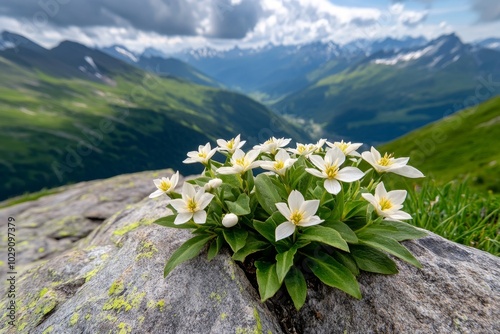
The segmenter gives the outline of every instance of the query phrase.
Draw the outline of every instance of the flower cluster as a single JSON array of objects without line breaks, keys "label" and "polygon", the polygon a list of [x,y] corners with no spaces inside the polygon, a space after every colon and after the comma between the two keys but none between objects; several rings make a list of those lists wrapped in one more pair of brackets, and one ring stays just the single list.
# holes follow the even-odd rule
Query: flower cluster
[{"label": "flower cluster", "polygon": [[284,284],[296,307],[300,308],[305,301],[306,289],[304,269],[318,277],[323,283],[340,289],[357,298],[362,297],[355,276],[362,270],[386,274],[397,273],[395,263],[385,254],[388,253],[416,266],[421,265],[399,241],[422,237],[425,233],[404,222],[412,217],[402,210],[407,193],[403,190],[387,191],[382,178],[388,173],[413,178],[424,177],[421,172],[407,164],[409,158],[395,158],[387,153],[383,156],[374,148],[360,154],[361,143],[333,142],[322,139],[315,143],[305,144],[297,143],[295,148],[289,148],[290,139],[274,137],[246,152],[242,150],[245,143],[239,135],[229,140],[217,139],[218,146],[212,149],[211,144],[200,145],[197,151],[188,152],[184,163],[202,163],[205,170],[200,177],[184,182],[181,193],[176,192],[180,173],[154,180],[157,190],[151,194],[151,199],[165,194],[174,214],[157,220],[158,224],[169,227],[195,229],[195,236],[187,241],[172,255],[165,268],[165,277],[178,264],[193,257],[208,244],[208,258],[212,259],[225,244],[231,249],[235,260],[242,261],[251,256],[255,267],[262,301],[272,296]]}]

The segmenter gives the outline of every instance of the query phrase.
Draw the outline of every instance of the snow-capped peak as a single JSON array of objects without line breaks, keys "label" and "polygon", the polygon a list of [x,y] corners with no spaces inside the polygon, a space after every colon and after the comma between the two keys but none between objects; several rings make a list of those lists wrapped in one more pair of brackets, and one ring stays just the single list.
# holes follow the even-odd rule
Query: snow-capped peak
[{"label": "snow-capped peak", "polygon": [[138,58],[131,52],[119,46],[115,46],[114,48],[116,52],[120,53],[121,54],[126,57],[127,57],[134,62],[138,62]]}]

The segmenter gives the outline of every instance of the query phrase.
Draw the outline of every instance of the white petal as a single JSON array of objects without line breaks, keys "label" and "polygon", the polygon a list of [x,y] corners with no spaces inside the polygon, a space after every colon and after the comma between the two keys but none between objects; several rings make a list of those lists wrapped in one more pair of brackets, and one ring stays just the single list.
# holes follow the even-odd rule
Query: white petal
[{"label": "white petal", "polygon": [[417,169],[411,166],[403,166],[403,167],[396,169],[392,170],[393,173],[406,177],[411,178],[417,178],[424,177],[424,174]]},{"label": "white petal", "polygon": [[325,220],[320,219],[318,216],[313,216],[308,220],[304,222],[299,223],[298,225],[304,227],[316,225],[321,223]]},{"label": "white petal", "polygon": [[319,169],[321,170],[325,170],[325,161],[321,156],[315,155],[310,155],[309,158],[312,163]]},{"label": "white petal", "polygon": [[239,172],[233,167],[221,167],[217,169],[217,173],[225,175],[234,174],[238,174]]},{"label": "white petal", "polygon": [[161,184],[161,179],[154,179],[153,181],[156,187],[159,188]]},{"label": "white petal", "polygon": [[199,208],[201,209],[205,209],[206,206],[208,206],[214,197],[214,194],[204,193],[201,197],[198,203]]},{"label": "white petal", "polygon": [[375,190],[375,198],[379,199],[383,197],[387,197],[387,192],[383,182],[380,182],[377,186]]},{"label": "white petal", "polygon": [[379,151],[377,150],[372,146],[370,152],[371,150],[371,153],[374,159],[374,161],[379,161],[381,159],[381,155]]},{"label": "white petal", "polygon": [[394,190],[389,192],[388,193],[388,198],[390,198],[391,203],[398,205],[402,204],[404,201],[407,195],[407,191],[405,190]]},{"label": "white petal", "polygon": [[377,164],[376,161],[371,153],[367,151],[366,151],[361,154],[361,155],[363,159],[375,168],[376,168]]},{"label": "white petal", "polygon": [[195,189],[193,185],[187,182],[186,182],[183,184],[182,193],[183,198],[187,198],[186,197],[190,198],[194,198],[196,197],[196,193]]},{"label": "white petal", "polygon": [[[237,146],[238,149],[242,147],[242,145],[243,147],[246,142],[247,141],[245,141],[241,141]],[[239,138],[239,135],[238,136]]]},{"label": "white petal", "polygon": [[403,211],[398,211],[388,216],[388,218],[392,218],[400,220],[404,219],[404,220],[408,219],[412,219],[411,215]]},{"label": "white petal", "polygon": [[299,191],[295,190],[293,190],[290,194],[288,198],[288,203],[290,211],[293,212],[300,209],[304,201],[304,197],[303,196]]},{"label": "white petal", "polygon": [[246,160],[247,158],[248,162],[252,162],[257,158],[260,153],[260,151],[258,150],[250,150],[246,155]]},{"label": "white petal", "polygon": [[177,186],[179,179],[179,171],[177,171],[171,178],[171,182],[172,186],[171,189],[173,189]]},{"label": "white petal", "polygon": [[192,218],[193,214],[189,212],[184,212],[186,213],[179,213],[176,218],[174,222],[175,225],[178,225],[183,224],[190,220]]},{"label": "white petal", "polygon": [[201,162],[200,161],[199,159],[191,158],[185,158],[187,159],[183,160],[183,163],[188,164]]},{"label": "white petal", "polygon": [[294,233],[296,226],[292,223],[288,221],[286,221],[278,226],[275,231],[275,235],[276,241],[278,241],[287,237]]},{"label": "white petal", "polygon": [[275,157],[275,160],[278,161],[278,160],[285,161],[289,159],[290,159],[290,157],[287,152],[283,149],[279,149]]},{"label": "white petal", "polygon": [[324,174],[317,170],[312,168],[306,168],[305,171],[317,177],[322,178],[326,178],[326,176]]},{"label": "white petal", "polygon": [[380,205],[379,204],[376,199],[372,194],[368,193],[362,193],[361,196],[366,200],[373,206],[376,208]]},{"label": "white petal", "polygon": [[222,139],[217,139],[216,141],[219,147],[222,148],[227,148],[227,141]]},{"label": "white petal", "polygon": [[158,189],[159,190],[157,190],[149,195],[149,198],[155,198],[160,196],[164,194],[164,192],[163,191]]},{"label": "white petal", "polygon": [[320,201],[318,200],[307,200],[309,201],[304,201],[299,210],[305,214],[303,215],[307,218],[314,215],[317,211],[319,207]]},{"label": "white petal", "polygon": [[279,211],[285,218],[289,219],[291,215],[291,213],[289,209],[287,204],[282,202],[278,203],[275,204],[275,205]]},{"label": "white petal", "polygon": [[328,179],[324,181],[324,186],[327,191],[328,192],[334,195],[337,195],[341,190],[341,186],[339,182],[337,180],[333,179]]},{"label": "white petal", "polygon": [[352,182],[356,181],[360,179],[365,175],[362,171],[355,167],[346,167],[338,171],[336,178],[335,176],[335,178],[341,181],[346,182]]},{"label": "white petal", "polygon": [[186,204],[182,199],[174,199],[169,202],[170,206],[171,204],[177,212],[181,212],[185,210]]},{"label": "white petal", "polygon": [[345,160],[345,156],[341,149],[335,146],[335,147],[328,150],[325,155],[325,162],[331,164],[336,163],[338,167],[339,166],[343,164]]},{"label": "white petal", "polygon": [[195,212],[193,216],[193,219],[196,224],[205,224],[207,216],[207,214],[204,210],[200,210],[200,211]]},{"label": "white petal", "polygon": [[232,162],[245,156],[245,153],[240,149],[236,149],[231,159]]}]

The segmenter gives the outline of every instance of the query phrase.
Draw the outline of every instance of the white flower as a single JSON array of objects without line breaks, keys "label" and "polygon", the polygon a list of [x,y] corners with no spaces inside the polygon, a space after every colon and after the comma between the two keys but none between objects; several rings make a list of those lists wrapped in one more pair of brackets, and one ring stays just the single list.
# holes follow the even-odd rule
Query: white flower
[{"label": "white flower", "polygon": [[272,171],[278,174],[283,176],[288,168],[293,165],[297,159],[292,159],[287,152],[283,149],[279,149],[274,161],[262,161],[259,166],[264,169]]},{"label": "white flower", "polygon": [[314,145],[316,149],[316,152],[320,152],[322,149],[324,145],[327,141],[326,139],[319,139],[317,143],[315,144]]},{"label": "white flower", "polygon": [[324,159],[320,156],[316,155],[312,155],[308,158],[319,170],[312,168],[306,168],[307,172],[317,177],[326,179],[324,183],[325,189],[330,193],[335,195],[340,192],[341,188],[339,181],[346,182],[353,182],[363,177],[364,175],[362,171],[355,167],[346,167],[340,170],[340,166],[345,162],[345,156],[339,148],[335,147],[326,152]]},{"label": "white flower", "polygon": [[177,216],[174,222],[177,225],[185,223],[192,218],[196,224],[203,224],[206,222],[207,214],[204,210],[209,204],[215,195],[206,193],[202,187],[197,192],[193,186],[185,181],[182,191],[182,199],[175,199],[169,202],[177,212]]},{"label": "white flower", "polygon": [[383,157],[381,155],[374,147],[371,147],[371,152],[366,151],[362,153],[362,158],[370,164],[379,173],[389,172],[410,178],[414,178],[425,177],[418,169],[407,165],[409,158],[394,158],[392,154],[385,153]]},{"label": "white flower", "polygon": [[198,151],[192,151],[187,153],[188,158],[187,158],[182,162],[186,164],[194,163],[198,163],[207,164],[210,158],[215,154],[216,150],[217,149],[211,149],[211,145],[208,142],[205,146],[201,145],[199,146]]},{"label": "white flower", "polygon": [[355,143],[347,142],[347,143],[342,140],[339,142],[330,143],[332,142],[326,142],[327,145],[332,148],[337,147],[343,152],[345,156],[354,156],[358,157],[361,156],[356,150],[364,144],[360,143]]},{"label": "white flower", "polygon": [[287,220],[276,228],[275,233],[276,241],[283,239],[293,234],[297,226],[301,226],[303,227],[317,225],[324,221],[314,214],[317,212],[320,202],[319,200],[313,200],[305,201],[303,196],[298,190],[293,190],[288,197],[288,205],[282,202],[275,204],[279,211]]},{"label": "white flower", "polygon": [[260,166],[260,161],[254,161],[258,156],[260,154],[259,150],[251,150],[245,154],[241,149],[236,149],[235,153],[231,156],[230,162],[232,166],[230,167],[221,167],[216,171],[220,174],[242,174],[249,170]]},{"label": "white flower", "polygon": [[299,156],[304,156],[308,157],[309,155],[313,153],[318,149],[316,145],[312,144],[305,144],[297,143],[295,149],[290,148],[287,150]]},{"label": "white flower", "polygon": [[269,153],[273,154],[276,153],[277,149],[284,147],[290,143],[291,139],[279,138],[271,137],[271,138],[262,144],[254,146],[253,148],[254,150],[258,150],[262,153]]},{"label": "white flower", "polygon": [[205,191],[210,191],[217,188],[221,186],[223,182],[220,178],[213,178],[215,179],[211,179],[208,183],[207,182],[204,186]]},{"label": "white flower", "polygon": [[218,146],[219,146],[218,150],[221,151],[226,151],[230,153],[234,153],[236,149],[240,149],[246,142],[247,141],[240,141],[240,134],[228,141],[222,139],[218,139],[217,142]]},{"label": "white flower", "polygon": [[176,173],[169,178],[163,177],[160,179],[154,179],[153,181],[155,185],[158,189],[154,192],[149,195],[149,198],[154,198],[159,196],[163,194],[167,194],[173,191],[177,185],[179,178],[179,172],[177,171]]},{"label": "white flower", "polygon": [[222,224],[227,228],[228,228],[232,227],[236,225],[238,221],[238,216],[232,213],[228,213],[230,214],[226,214],[222,220]]},{"label": "white flower", "polygon": [[382,181],[377,186],[375,190],[375,195],[367,193],[362,194],[363,198],[369,202],[375,209],[378,215],[385,218],[387,220],[394,220],[398,221],[404,219],[412,219],[411,215],[405,212],[400,210],[403,206],[402,204],[406,198],[407,192],[404,190],[396,190],[387,192]]}]

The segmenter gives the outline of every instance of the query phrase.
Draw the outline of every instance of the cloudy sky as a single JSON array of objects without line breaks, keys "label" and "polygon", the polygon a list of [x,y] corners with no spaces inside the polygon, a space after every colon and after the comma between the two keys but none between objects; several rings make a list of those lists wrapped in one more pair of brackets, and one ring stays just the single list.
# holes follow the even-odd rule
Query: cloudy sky
[{"label": "cloudy sky", "polygon": [[0,0],[0,29],[19,33],[47,47],[53,46],[65,38],[89,45],[105,46],[115,44],[122,44],[135,51],[142,51],[148,45],[169,53],[183,48],[208,46],[226,48],[238,45],[242,47],[257,46],[269,43],[280,44],[294,44],[320,40],[332,40],[341,44],[360,38],[400,37],[407,35],[432,38],[442,34],[454,32],[467,42],[490,37],[500,37],[500,0],[294,0],[46,0]]}]

